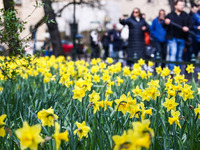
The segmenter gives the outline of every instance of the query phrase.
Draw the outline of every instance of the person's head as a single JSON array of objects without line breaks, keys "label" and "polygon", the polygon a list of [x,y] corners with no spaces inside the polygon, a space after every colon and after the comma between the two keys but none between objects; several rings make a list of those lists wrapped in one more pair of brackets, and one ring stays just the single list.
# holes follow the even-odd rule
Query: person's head
[{"label": "person's head", "polygon": [[116,29],[116,24],[113,24],[113,29]]},{"label": "person's head", "polygon": [[195,13],[198,11],[198,5],[197,4],[193,4],[191,8],[191,10],[194,14]]},{"label": "person's head", "polygon": [[143,13],[141,15],[144,20],[146,19],[146,15],[147,14]]},{"label": "person's head", "polygon": [[197,4],[198,6],[198,10],[200,10],[200,2],[199,0]]},{"label": "person's head", "polygon": [[133,16],[136,17],[140,17],[141,16],[141,12],[139,8],[135,8],[132,13]]},{"label": "person's head", "polygon": [[184,1],[180,0],[177,0],[174,5],[175,10],[179,12],[182,12],[184,8]]},{"label": "person's head", "polygon": [[165,18],[165,10],[164,9],[160,9],[159,12],[159,18]]}]

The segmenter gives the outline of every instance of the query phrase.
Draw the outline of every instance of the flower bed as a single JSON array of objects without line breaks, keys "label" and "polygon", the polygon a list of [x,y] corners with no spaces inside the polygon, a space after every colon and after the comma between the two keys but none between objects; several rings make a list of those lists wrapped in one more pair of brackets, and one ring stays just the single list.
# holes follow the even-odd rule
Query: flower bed
[{"label": "flower bed", "polygon": [[[140,59],[132,68],[126,67],[122,68],[120,63],[113,64],[113,60],[109,57],[105,63],[98,59],[92,59],[90,64],[84,61],[78,61],[74,62],[69,60],[66,61],[64,57],[51,57],[31,58],[30,62],[24,59],[15,58],[15,61],[8,61],[4,62],[5,57],[1,57],[1,68],[8,74],[0,73],[0,98],[1,102],[0,127],[0,147],[4,147],[4,149],[24,149],[28,148],[33,149],[70,149],[74,150],[81,149],[85,150],[104,149],[108,150],[111,149],[120,150],[131,149],[135,150],[144,149],[199,149],[200,143],[200,121],[199,82],[196,83],[192,77],[191,83],[181,74],[179,67],[174,67],[174,75],[170,75],[170,70],[167,68],[156,67],[154,72],[143,70],[144,60]],[[188,64],[187,73],[194,73],[194,67]],[[149,67],[153,66],[153,62],[148,62]],[[13,70],[16,75],[12,78]]]}]

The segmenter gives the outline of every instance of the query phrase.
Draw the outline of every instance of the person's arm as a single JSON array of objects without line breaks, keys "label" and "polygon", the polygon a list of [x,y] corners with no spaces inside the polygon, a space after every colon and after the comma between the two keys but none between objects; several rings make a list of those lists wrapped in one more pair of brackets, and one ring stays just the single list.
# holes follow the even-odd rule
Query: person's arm
[{"label": "person's arm", "polygon": [[155,21],[157,20],[153,20],[152,25],[150,27],[150,33],[154,38],[155,33],[156,35],[155,30]]},{"label": "person's arm", "polygon": [[193,23],[193,29],[197,31],[198,30],[200,30],[200,19],[198,23],[197,19],[198,21],[198,18],[195,13],[192,19]]},{"label": "person's arm", "polygon": [[149,28],[150,28],[148,23],[144,20],[144,23],[141,29],[143,32],[149,32]]},{"label": "person's arm", "polygon": [[122,16],[119,20],[119,22],[123,25],[129,25],[129,19],[130,18],[126,19],[123,17]]},{"label": "person's arm", "polygon": [[167,29],[169,26],[171,22],[170,15],[169,13],[165,18],[165,20],[161,21],[161,25],[162,25],[164,29]]}]

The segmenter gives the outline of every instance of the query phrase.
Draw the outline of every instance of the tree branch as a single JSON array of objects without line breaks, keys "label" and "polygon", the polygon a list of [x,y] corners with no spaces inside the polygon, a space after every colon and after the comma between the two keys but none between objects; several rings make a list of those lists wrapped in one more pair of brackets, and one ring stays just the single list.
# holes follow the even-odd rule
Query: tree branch
[{"label": "tree branch", "polygon": [[[61,14],[64,9],[69,6],[74,4],[74,2],[71,2],[65,5],[59,10],[56,12],[56,16],[59,17],[61,17]],[[96,1],[90,1],[86,2],[82,0],[78,1],[80,2],[75,2],[76,5],[86,4],[87,5],[92,5],[90,6],[95,7],[94,2]],[[98,1],[97,1],[98,3],[100,2]]]}]

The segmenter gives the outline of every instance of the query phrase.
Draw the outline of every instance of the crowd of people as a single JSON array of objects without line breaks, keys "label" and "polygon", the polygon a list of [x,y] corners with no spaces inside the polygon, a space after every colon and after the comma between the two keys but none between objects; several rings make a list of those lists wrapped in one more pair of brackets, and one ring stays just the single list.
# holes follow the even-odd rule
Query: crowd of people
[{"label": "crowd of people", "polygon": [[[129,17],[123,16],[119,19],[119,24],[113,25],[113,29],[106,31],[100,39],[98,35],[98,32],[94,31],[92,32],[90,37],[91,41],[92,57],[100,57],[98,43],[101,41],[104,51],[104,58],[109,57],[125,57],[129,60],[135,57],[138,59],[142,58],[144,59],[148,59],[147,53],[147,49],[148,45],[155,49],[154,53],[159,53],[162,60],[177,61],[190,61],[192,53],[197,57],[200,50],[200,2],[192,6],[190,13],[186,13],[184,10],[184,1],[180,0],[176,0],[173,11],[166,15],[164,9],[160,9],[158,17],[154,19],[150,26],[145,20],[145,14],[142,14],[139,8],[135,8]],[[124,25],[127,25],[129,30],[129,35],[127,41],[123,39],[121,34]],[[169,64],[169,69],[173,71],[175,64]],[[127,60],[127,65],[131,66],[132,62]],[[162,67],[166,66],[162,63]]]}]

